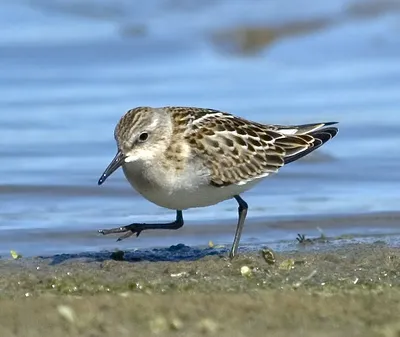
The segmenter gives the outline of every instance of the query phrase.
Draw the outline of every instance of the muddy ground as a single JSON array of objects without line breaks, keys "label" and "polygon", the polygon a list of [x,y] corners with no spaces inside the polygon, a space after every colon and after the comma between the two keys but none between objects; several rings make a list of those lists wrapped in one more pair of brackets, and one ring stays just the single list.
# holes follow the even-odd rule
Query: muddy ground
[{"label": "muddy ground", "polygon": [[26,258],[14,259],[7,257],[0,258],[0,337],[134,336],[308,336],[400,336],[400,250],[380,241],[370,244],[329,245],[322,242],[311,243],[307,241],[291,252],[249,251],[230,262],[225,248],[194,249],[183,245],[163,249],[115,254],[111,258],[109,253],[69,255],[60,255],[48,258]]}]

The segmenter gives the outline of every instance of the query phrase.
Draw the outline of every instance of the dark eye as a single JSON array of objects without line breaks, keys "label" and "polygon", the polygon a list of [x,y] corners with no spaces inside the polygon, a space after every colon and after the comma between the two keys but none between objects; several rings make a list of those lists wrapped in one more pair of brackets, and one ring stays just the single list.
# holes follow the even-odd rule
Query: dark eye
[{"label": "dark eye", "polygon": [[139,140],[140,142],[144,142],[148,139],[149,135],[147,132],[144,132],[139,135]]}]

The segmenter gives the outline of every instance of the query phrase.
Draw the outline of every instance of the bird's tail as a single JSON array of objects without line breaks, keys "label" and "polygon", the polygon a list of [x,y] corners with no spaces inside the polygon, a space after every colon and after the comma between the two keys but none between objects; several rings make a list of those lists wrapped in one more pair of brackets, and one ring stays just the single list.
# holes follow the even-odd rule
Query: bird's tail
[{"label": "bird's tail", "polygon": [[294,126],[288,126],[280,128],[278,132],[285,135],[286,137],[277,140],[276,143],[278,145],[282,144],[286,151],[286,154],[284,160],[284,164],[287,164],[297,160],[307,155],[320,147],[338,134],[338,127],[330,127],[338,122],[328,122],[326,123],[307,124]]}]

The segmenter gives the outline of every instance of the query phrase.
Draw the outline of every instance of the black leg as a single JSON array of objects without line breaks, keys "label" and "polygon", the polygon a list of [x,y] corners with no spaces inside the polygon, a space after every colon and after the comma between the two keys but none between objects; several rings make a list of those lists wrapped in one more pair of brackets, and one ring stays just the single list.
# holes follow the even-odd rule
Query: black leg
[{"label": "black leg", "polygon": [[239,205],[238,210],[238,214],[239,216],[235,235],[231,250],[229,256],[231,259],[234,258],[237,253],[238,248],[242,231],[247,213],[248,207],[247,203],[238,195],[234,197]]},{"label": "black leg", "polygon": [[120,241],[133,235],[139,236],[143,230],[156,229],[166,229],[175,230],[180,228],[184,225],[183,215],[181,210],[176,210],[176,220],[172,222],[168,223],[153,224],[139,223],[135,223],[125,226],[109,229],[99,230],[99,234],[100,233],[104,235],[119,233],[126,233],[120,237],[119,237],[117,241]]}]

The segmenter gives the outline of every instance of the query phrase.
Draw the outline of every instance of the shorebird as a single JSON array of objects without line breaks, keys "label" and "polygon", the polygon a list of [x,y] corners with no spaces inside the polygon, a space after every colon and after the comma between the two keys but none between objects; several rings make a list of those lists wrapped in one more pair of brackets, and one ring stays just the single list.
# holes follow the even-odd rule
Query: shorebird
[{"label": "shorebird", "polygon": [[118,240],[124,239],[134,234],[139,236],[142,231],[153,229],[168,229],[175,230],[184,226],[183,211],[190,208],[210,206],[231,198],[237,199],[238,207],[238,219],[235,235],[229,255],[232,259],[237,253],[241,235],[249,205],[239,196],[270,175],[277,172],[283,166],[307,155],[317,149],[337,134],[338,128],[330,126],[337,122],[326,122],[298,125],[266,125],[241,118],[228,113],[212,109],[189,107],[137,107],[126,112],[115,127],[114,135],[118,148],[117,153],[98,181],[99,186],[120,166],[131,186],[146,199],[159,206],[176,211],[176,218],[174,222],[156,224],[136,223],[116,228],[100,230],[101,234],[124,233]]}]

